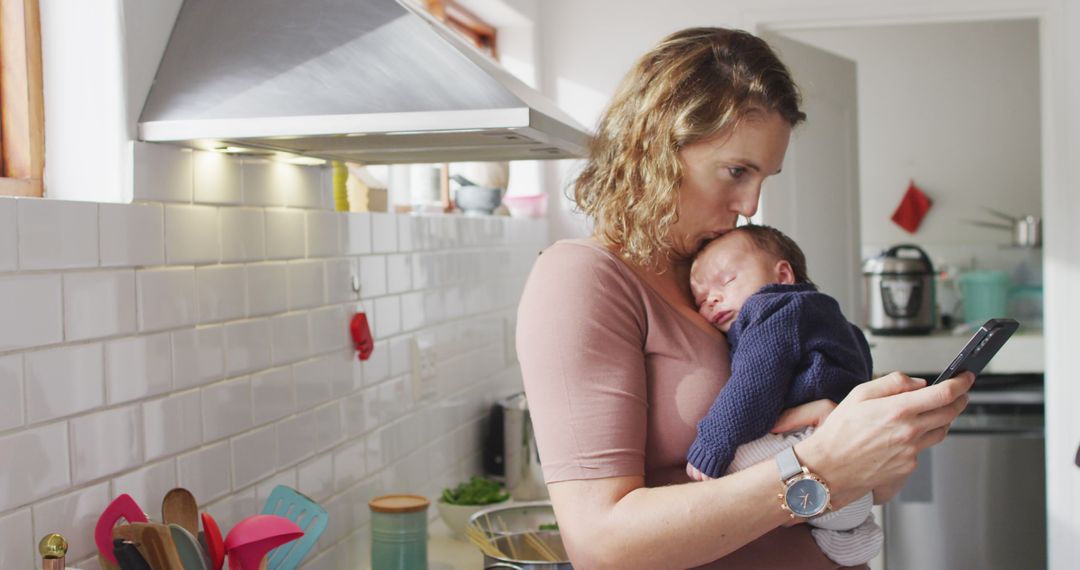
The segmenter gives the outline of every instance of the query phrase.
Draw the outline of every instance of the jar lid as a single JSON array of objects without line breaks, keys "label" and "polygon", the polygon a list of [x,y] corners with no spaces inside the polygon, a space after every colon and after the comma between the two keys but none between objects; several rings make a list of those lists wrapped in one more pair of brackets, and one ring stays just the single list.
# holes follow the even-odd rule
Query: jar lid
[{"label": "jar lid", "polygon": [[374,498],[369,501],[369,507],[372,511],[384,513],[407,513],[423,511],[429,507],[430,503],[428,499],[422,496],[405,494],[398,494],[394,495],[386,495]]}]

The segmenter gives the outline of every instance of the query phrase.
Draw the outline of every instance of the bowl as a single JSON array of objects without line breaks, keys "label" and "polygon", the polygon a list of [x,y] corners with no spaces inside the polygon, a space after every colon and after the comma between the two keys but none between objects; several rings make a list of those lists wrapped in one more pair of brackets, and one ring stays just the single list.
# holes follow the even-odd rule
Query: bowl
[{"label": "bowl", "polygon": [[465,529],[471,517],[478,512],[505,504],[505,502],[482,505],[460,505],[445,503],[440,499],[437,503],[437,509],[440,516],[455,538],[464,538],[465,534]]},{"label": "bowl", "polygon": [[485,509],[481,509],[470,518],[469,522],[490,535],[502,535],[529,532],[540,532],[542,525],[550,525],[556,523],[555,515],[550,501],[533,501],[503,505],[490,505]]},{"label": "bowl", "polygon": [[490,215],[501,203],[503,190],[497,187],[477,186],[470,186],[466,185],[458,188],[455,193],[455,202],[458,208],[467,214],[478,215]]},{"label": "bowl", "polygon": [[547,194],[538,194],[536,195],[510,195],[503,197],[503,203],[507,206],[512,217],[529,218],[542,218],[545,216],[547,207]]}]

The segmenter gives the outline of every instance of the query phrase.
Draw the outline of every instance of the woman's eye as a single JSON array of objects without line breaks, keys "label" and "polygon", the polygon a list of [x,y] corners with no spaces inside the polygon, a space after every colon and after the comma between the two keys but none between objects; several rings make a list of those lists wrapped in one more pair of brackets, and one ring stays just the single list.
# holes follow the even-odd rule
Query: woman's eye
[{"label": "woman's eye", "polygon": [[742,167],[728,167],[727,169],[729,174],[732,178],[737,179],[741,178],[745,173],[746,169]]}]

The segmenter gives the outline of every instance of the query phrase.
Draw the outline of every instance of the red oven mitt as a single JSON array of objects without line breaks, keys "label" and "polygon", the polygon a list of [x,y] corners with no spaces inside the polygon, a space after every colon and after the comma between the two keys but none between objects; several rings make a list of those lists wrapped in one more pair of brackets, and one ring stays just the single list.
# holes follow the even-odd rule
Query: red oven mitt
[{"label": "red oven mitt", "polygon": [[913,235],[919,227],[924,217],[932,205],[931,199],[912,181],[898,206],[891,217],[892,221]]}]

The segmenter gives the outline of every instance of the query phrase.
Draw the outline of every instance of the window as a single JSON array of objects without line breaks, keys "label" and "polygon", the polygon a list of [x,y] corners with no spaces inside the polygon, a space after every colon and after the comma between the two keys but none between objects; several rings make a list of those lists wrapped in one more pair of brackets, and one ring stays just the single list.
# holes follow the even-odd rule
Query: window
[{"label": "window", "polygon": [[30,196],[43,197],[44,135],[44,114],[39,0],[0,0],[0,195]]}]

